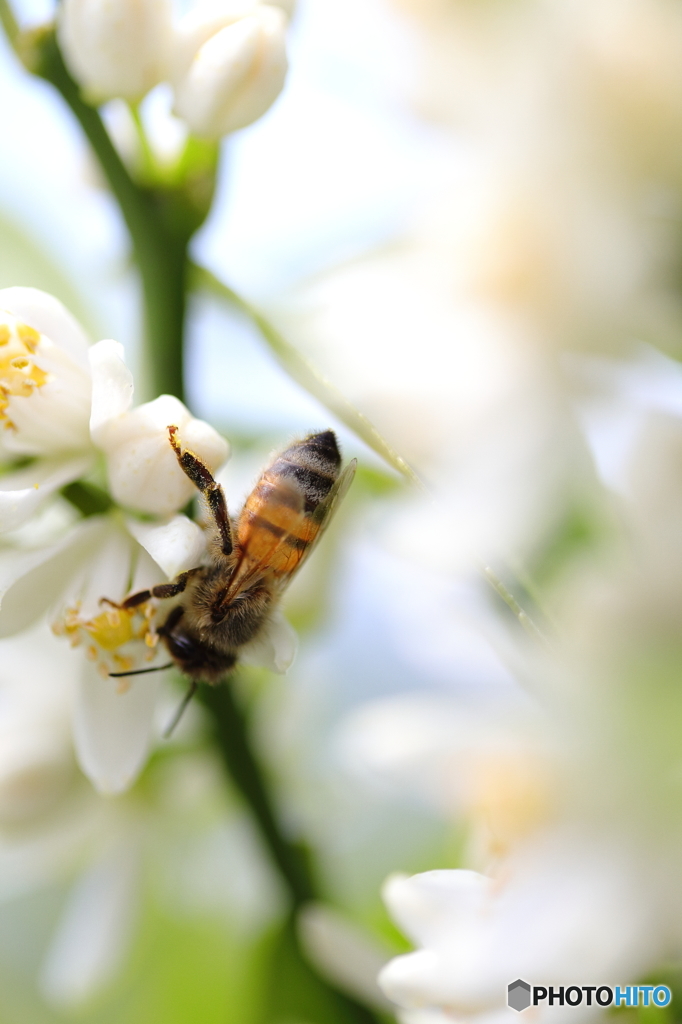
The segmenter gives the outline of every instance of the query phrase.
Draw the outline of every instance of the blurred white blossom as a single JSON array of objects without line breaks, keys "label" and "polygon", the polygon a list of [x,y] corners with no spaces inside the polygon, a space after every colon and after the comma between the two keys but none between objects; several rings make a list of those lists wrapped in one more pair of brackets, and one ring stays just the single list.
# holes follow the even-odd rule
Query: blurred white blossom
[{"label": "blurred white blossom", "polygon": [[[382,971],[381,982],[388,995],[407,1010],[435,1008],[449,1020],[503,1009],[508,980],[520,976],[553,984],[590,983],[613,977],[636,982],[677,956],[682,942],[680,911],[682,832],[678,815],[680,750],[677,725],[682,711],[677,677],[680,655],[679,610],[682,605],[682,545],[680,541],[682,419],[658,413],[645,420],[632,448],[628,496],[621,507],[621,518],[590,562],[578,558],[549,596],[560,630],[550,650],[524,645],[525,673],[543,710],[537,739],[510,720],[505,729],[472,729],[464,722],[448,731],[437,712],[424,722],[425,736],[410,749],[395,736],[401,773],[429,779],[432,790],[439,787],[447,812],[468,823],[475,841],[485,834],[494,844],[470,846],[464,855],[469,864],[484,852],[489,877],[467,870],[439,871],[387,883],[386,901],[397,922],[419,949],[396,959]],[[394,706],[365,717],[364,732],[352,732],[370,752],[372,735],[383,750],[400,723]],[[397,760],[382,754],[378,763],[394,774]]]},{"label": "blurred white blossom", "polygon": [[156,85],[167,77],[168,62],[172,40],[171,6],[168,0],[66,0],[59,8],[59,41],[68,67],[90,99],[98,102],[117,97],[135,101],[139,100]]},{"label": "blurred white blossom", "polygon": [[286,42],[287,17],[294,10],[291,0],[270,4],[249,0],[215,0],[198,4],[178,21],[174,21],[169,0],[125,0],[119,4],[101,0],[66,0],[60,9],[58,24],[59,40],[67,65],[90,101],[101,102],[115,97],[138,102],[161,81],[172,81],[175,93],[175,113],[184,120],[192,133],[204,138],[217,139],[256,120],[271,106],[283,87],[287,69]]},{"label": "blurred white blossom", "polygon": [[178,27],[173,62],[172,80],[175,91],[175,113],[186,121],[191,131],[201,137],[217,139],[256,120],[270,107],[282,89],[287,69],[286,46],[286,18],[279,6],[246,3],[208,5],[186,15]]}]

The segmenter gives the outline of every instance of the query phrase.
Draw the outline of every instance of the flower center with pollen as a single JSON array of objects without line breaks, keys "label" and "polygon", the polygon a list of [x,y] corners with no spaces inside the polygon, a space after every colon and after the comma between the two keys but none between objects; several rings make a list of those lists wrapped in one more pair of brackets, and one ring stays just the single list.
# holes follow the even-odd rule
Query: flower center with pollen
[{"label": "flower center with pollen", "polygon": [[42,338],[38,331],[6,313],[0,325],[0,422],[7,429],[15,427],[7,411],[12,396],[29,397],[49,380],[49,375],[36,364],[33,357]]},{"label": "flower center with pollen", "polygon": [[[156,607],[153,602],[147,602],[134,608],[127,609],[115,607],[107,608],[93,618],[85,618],[81,615],[80,604],[70,605],[52,626],[53,633],[68,638],[72,647],[84,644],[86,656],[96,664],[100,674],[107,678],[111,673],[132,672],[154,659],[159,638],[154,625]],[[119,690],[124,693],[130,686],[130,681],[123,677],[119,682]]]}]

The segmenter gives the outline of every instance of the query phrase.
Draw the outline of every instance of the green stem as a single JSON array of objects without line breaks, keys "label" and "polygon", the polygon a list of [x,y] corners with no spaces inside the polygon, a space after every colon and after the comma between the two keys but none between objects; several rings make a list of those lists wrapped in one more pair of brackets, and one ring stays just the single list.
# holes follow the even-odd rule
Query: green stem
[{"label": "green stem", "polygon": [[58,89],[82,127],[116,198],[129,231],[142,281],[153,394],[169,393],[182,400],[184,391],[183,356],[183,333],[186,308],[188,235],[174,233],[166,228],[153,192],[141,189],[134,183],[113,144],[97,111],[83,101],[78,87],[67,70],[56,42],[54,31],[42,35],[35,46],[35,71]]},{"label": "green stem", "polygon": [[247,316],[257,328],[278,362],[293,379],[319,401],[373,450],[413,485],[422,486],[418,476],[405,460],[395,452],[372,423],[315,367],[296,350],[261,312],[207,269],[191,264],[192,283],[198,288],[205,288],[224,300]]},{"label": "green stem", "polygon": [[18,24],[11,8],[6,0],[0,0],[0,21],[11,45],[16,52],[20,31]]},{"label": "green stem", "polygon": [[[286,926],[296,957],[303,960],[308,971],[314,970],[301,951],[295,924],[296,913],[305,903],[321,898],[305,849],[286,838],[281,829],[263,772],[252,750],[249,740],[249,722],[234,696],[233,680],[228,679],[216,687],[202,686],[198,692],[199,698],[211,715],[214,736],[229,775],[254,815],[267,850],[287,889],[293,909]],[[342,1018],[352,1024],[378,1024],[378,1018],[373,1012],[320,976],[315,971],[318,985],[323,989]]]},{"label": "green stem", "polygon": [[243,712],[235,700],[232,681],[228,681],[216,687],[203,686],[199,692],[201,701],[211,713],[214,733],[223,759],[231,777],[253,812],[272,860],[284,880],[295,908],[318,897],[317,888],[303,851],[283,836],[274,809],[262,771],[252,751],[248,738],[248,724]]}]

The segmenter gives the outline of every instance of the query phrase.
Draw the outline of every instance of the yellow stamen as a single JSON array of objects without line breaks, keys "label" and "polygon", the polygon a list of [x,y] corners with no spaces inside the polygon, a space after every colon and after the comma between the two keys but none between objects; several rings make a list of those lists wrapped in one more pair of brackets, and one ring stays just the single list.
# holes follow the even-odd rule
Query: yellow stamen
[{"label": "yellow stamen", "polygon": [[[154,629],[155,603],[151,601],[130,609],[110,605],[97,615],[87,619],[81,615],[80,602],[66,608],[60,619],[52,625],[53,632],[70,640],[73,647],[85,640],[87,658],[96,663],[100,674],[107,677],[113,672],[130,672],[154,657],[159,638]],[[131,684],[126,679],[118,688],[118,692],[125,692]],[[100,604],[108,605],[103,599]]]},{"label": "yellow stamen", "polygon": [[40,333],[35,329],[23,323],[19,323],[17,326],[17,333],[20,340],[31,352],[35,351],[36,346],[40,340]]},{"label": "yellow stamen", "polygon": [[108,651],[113,651],[135,637],[132,626],[132,618],[130,614],[120,615],[116,609],[102,613],[87,622],[82,623],[83,627],[99,646]]},{"label": "yellow stamen", "polygon": [[32,356],[38,348],[41,336],[39,332],[28,325],[18,322],[14,329],[7,323],[0,324],[0,345],[2,352],[0,359],[0,422],[5,428],[16,429],[14,424],[7,413],[9,398],[13,396],[27,398],[49,381],[50,375],[33,361]]}]

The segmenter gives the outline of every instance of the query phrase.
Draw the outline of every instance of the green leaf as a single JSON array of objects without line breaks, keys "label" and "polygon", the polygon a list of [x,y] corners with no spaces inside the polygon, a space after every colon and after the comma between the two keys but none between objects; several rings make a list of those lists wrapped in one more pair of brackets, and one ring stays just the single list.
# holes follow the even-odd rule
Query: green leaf
[{"label": "green leaf", "polygon": [[262,1011],[257,1020],[258,1024],[376,1024],[378,1018],[375,1014],[342,993],[315,973],[302,954],[296,935],[294,919],[290,917],[273,937],[268,958],[269,964],[264,983]]}]

